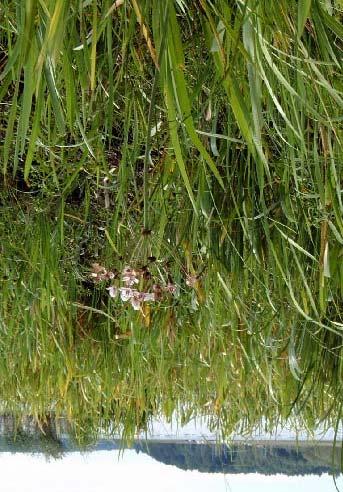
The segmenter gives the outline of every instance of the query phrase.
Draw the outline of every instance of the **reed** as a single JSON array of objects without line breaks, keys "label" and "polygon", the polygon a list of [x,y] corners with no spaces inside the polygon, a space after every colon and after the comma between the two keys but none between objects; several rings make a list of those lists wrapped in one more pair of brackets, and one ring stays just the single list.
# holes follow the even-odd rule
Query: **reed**
[{"label": "reed", "polygon": [[[249,432],[265,418],[266,426],[292,419],[313,430],[320,421],[329,426],[340,420],[342,412],[343,249],[342,160],[342,5],[338,2],[280,0],[276,2],[151,0],[97,1],[34,0],[23,3],[3,1],[0,22],[1,186],[0,397],[4,412],[27,413],[38,418],[50,412],[72,419],[80,436],[106,429],[130,439],[156,415],[188,421],[192,416],[207,415],[210,424],[227,436],[236,428]],[[140,302],[137,309],[122,296],[110,297],[108,288],[123,289],[122,273],[126,266],[140,273],[134,290],[152,294],[149,301]],[[96,278],[93,264],[113,274],[113,278]]]}]

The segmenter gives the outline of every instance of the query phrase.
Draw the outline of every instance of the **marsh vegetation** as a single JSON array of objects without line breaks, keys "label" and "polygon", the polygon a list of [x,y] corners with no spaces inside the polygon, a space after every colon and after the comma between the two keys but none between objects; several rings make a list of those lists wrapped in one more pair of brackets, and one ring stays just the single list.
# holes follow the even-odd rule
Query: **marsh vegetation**
[{"label": "marsh vegetation", "polygon": [[100,428],[130,439],[157,414],[184,422],[197,415],[206,415],[210,426],[226,437],[234,430],[249,432],[263,420],[267,428],[284,421],[300,422],[310,430],[318,425],[335,426],[342,417],[343,241],[342,166],[342,73],[343,7],[340,1],[281,0],[277,2],[244,0],[192,1],[174,0],[74,1],[56,0],[21,2],[5,0],[0,7],[0,152],[1,178],[0,201],[0,399],[3,413],[35,415],[39,420],[49,413],[72,420],[78,437],[96,435]]}]

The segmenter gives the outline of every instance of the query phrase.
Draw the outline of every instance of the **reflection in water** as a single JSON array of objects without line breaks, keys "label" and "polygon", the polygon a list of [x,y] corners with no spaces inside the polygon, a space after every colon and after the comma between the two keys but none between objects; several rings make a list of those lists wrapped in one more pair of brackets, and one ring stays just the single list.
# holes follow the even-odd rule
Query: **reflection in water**
[{"label": "reflection in water", "polygon": [[[111,451],[96,451],[85,454],[74,452],[66,453],[61,459],[47,461],[40,454],[30,455],[23,453],[0,453],[0,466],[2,474],[2,484],[3,490],[14,492],[47,492],[96,492],[120,490],[124,489],[129,492],[161,492],[172,492],[176,491],[181,492],[249,492],[285,492],[291,490],[295,492],[335,492],[334,478],[328,474],[316,475],[291,476],[282,474],[266,475],[259,473],[210,473],[185,470],[159,462],[144,453],[138,453],[133,450],[126,450],[124,454],[117,450]],[[339,488],[342,484],[342,480],[341,476],[335,479]]]},{"label": "reflection in water", "polygon": [[304,475],[313,474],[320,475],[324,473],[339,473],[340,451],[336,450],[334,454],[336,466],[332,467],[333,453],[332,444],[327,444],[318,446],[304,445],[297,447],[294,443],[274,444],[260,444],[248,445],[238,444],[231,446],[217,446],[213,444],[158,442],[144,442],[140,441],[134,445],[135,450],[149,454],[157,460],[169,465],[174,465],[185,470],[197,470],[201,472],[237,474],[246,473],[258,473],[268,475],[278,474],[295,475]]},{"label": "reflection in water", "polygon": [[74,438],[70,424],[65,420],[56,420],[52,414],[45,416],[44,422],[30,417],[18,421],[13,415],[8,414],[0,416],[0,452],[43,454],[49,459],[58,459],[70,453],[79,451],[88,452],[117,450],[122,451],[133,450],[138,454],[145,454],[166,465],[172,465],[184,470],[196,470],[203,473],[217,473],[236,474],[257,473],[265,475],[284,474],[289,476],[310,474],[314,475],[329,474],[338,476],[341,470],[341,442],[334,443],[329,430],[324,436],[324,440],[304,440],[304,434],[299,434],[300,441],[295,441],[293,436],[285,429],[274,434],[278,438],[261,434],[252,436],[250,441],[234,440],[229,444],[218,444],[205,426],[194,422],[171,432],[171,425],[156,421],[149,436],[132,441],[128,446],[120,439],[99,438],[95,440],[81,443]]},{"label": "reflection in water", "polygon": [[33,426],[17,429],[15,433],[8,434],[4,433],[0,438],[0,453],[44,454],[47,459],[60,459],[71,453],[81,451],[87,453],[116,450],[122,452],[134,451],[138,454],[145,454],[166,465],[172,465],[184,470],[194,470],[204,473],[244,474],[257,473],[264,475],[284,474],[289,476],[300,475],[317,475],[328,474],[336,476],[340,475],[341,447],[330,442],[301,442],[297,443],[293,441],[257,441],[249,443],[238,442],[227,445],[220,445],[213,442],[200,442],[181,440],[136,440],[129,447],[123,448],[123,442],[119,440],[101,439],[95,443],[87,445],[81,447],[66,434],[58,435],[55,429],[47,427],[39,430]]}]

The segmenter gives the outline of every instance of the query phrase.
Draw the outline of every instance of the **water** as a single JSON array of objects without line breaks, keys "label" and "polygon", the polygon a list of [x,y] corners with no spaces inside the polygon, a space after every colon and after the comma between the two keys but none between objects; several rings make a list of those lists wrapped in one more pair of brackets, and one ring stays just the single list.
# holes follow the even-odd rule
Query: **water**
[{"label": "water", "polygon": [[[2,490],[9,492],[63,492],[98,492],[119,490],[147,492],[163,491],[167,492],[178,491],[245,492],[253,490],[257,492],[318,492],[332,492],[336,490],[332,476],[325,473],[319,476],[311,474],[301,476],[281,474],[266,475],[262,473],[205,473],[194,470],[190,471],[183,470],[175,466],[162,463],[143,453],[138,454],[133,450],[127,450],[123,455],[117,450],[110,451],[96,451],[85,455],[78,452],[67,453],[62,459],[46,461],[43,455],[31,455],[26,453],[16,454],[0,453],[0,463],[2,478]],[[342,489],[343,484],[341,476],[337,480],[337,485]]]},{"label": "water", "polygon": [[[204,490],[244,492],[248,490],[281,492],[292,488],[293,492],[333,491],[343,486],[340,470],[340,447],[333,449],[332,428],[309,439],[304,431],[296,434],[289,429],[280,429],[270,434],[256,433],[248,439],[237,435],[227,444],[218,444],[216,435],[209,430],[204,423],[193,421],[182,427],[159,420],[155,420],[146,439],[141,436],[129,446],[123,447],[123,442],[116,439],[102,439],[81,449],[66,432],[59,434],[45,436],[35,428],[27,424],[18,435],[6,434],[3,426],[0,441],[0,463],[4,490],[13,492],[26,491],[36,491],[93,492],[125,487],[126,490],[200,491]],[[20,468],[21,474],[15,473]]]}]

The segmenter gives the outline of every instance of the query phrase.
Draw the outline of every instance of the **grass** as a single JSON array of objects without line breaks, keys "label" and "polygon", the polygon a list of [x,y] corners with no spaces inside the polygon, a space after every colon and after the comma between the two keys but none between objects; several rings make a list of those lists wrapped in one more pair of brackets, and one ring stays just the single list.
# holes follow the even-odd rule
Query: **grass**
[{"label": "grass", "polygon": [[[72,419],[79,437],[103,429],[119,431],[129,440],[139,428],[146,427],[154,414],[170,418],[176,413],[182,422],[202,413],[226,437],[238,426],[246,433],[265,419],[267,427],[292,418],[313,430],[319,422],[332,426],[341,419],[342,407],[343,248],[342,161],[342,4],[331,2],[282,0],[278,2],[230,1],[171,1],[77,2],[33,0],[19,5],[12,1],[2,2],[0,21],[0,133],[1,193],[0,392],[3,412],[28,413],[40,418],[50,412]],[[127,265],[137,269],[146,266],[154,280],[164,285],[171,280],[178,292],[135,312],[129,304],[108,296],[109,282],[92,283],[90,275],[93,262],[120,271]]]}]

